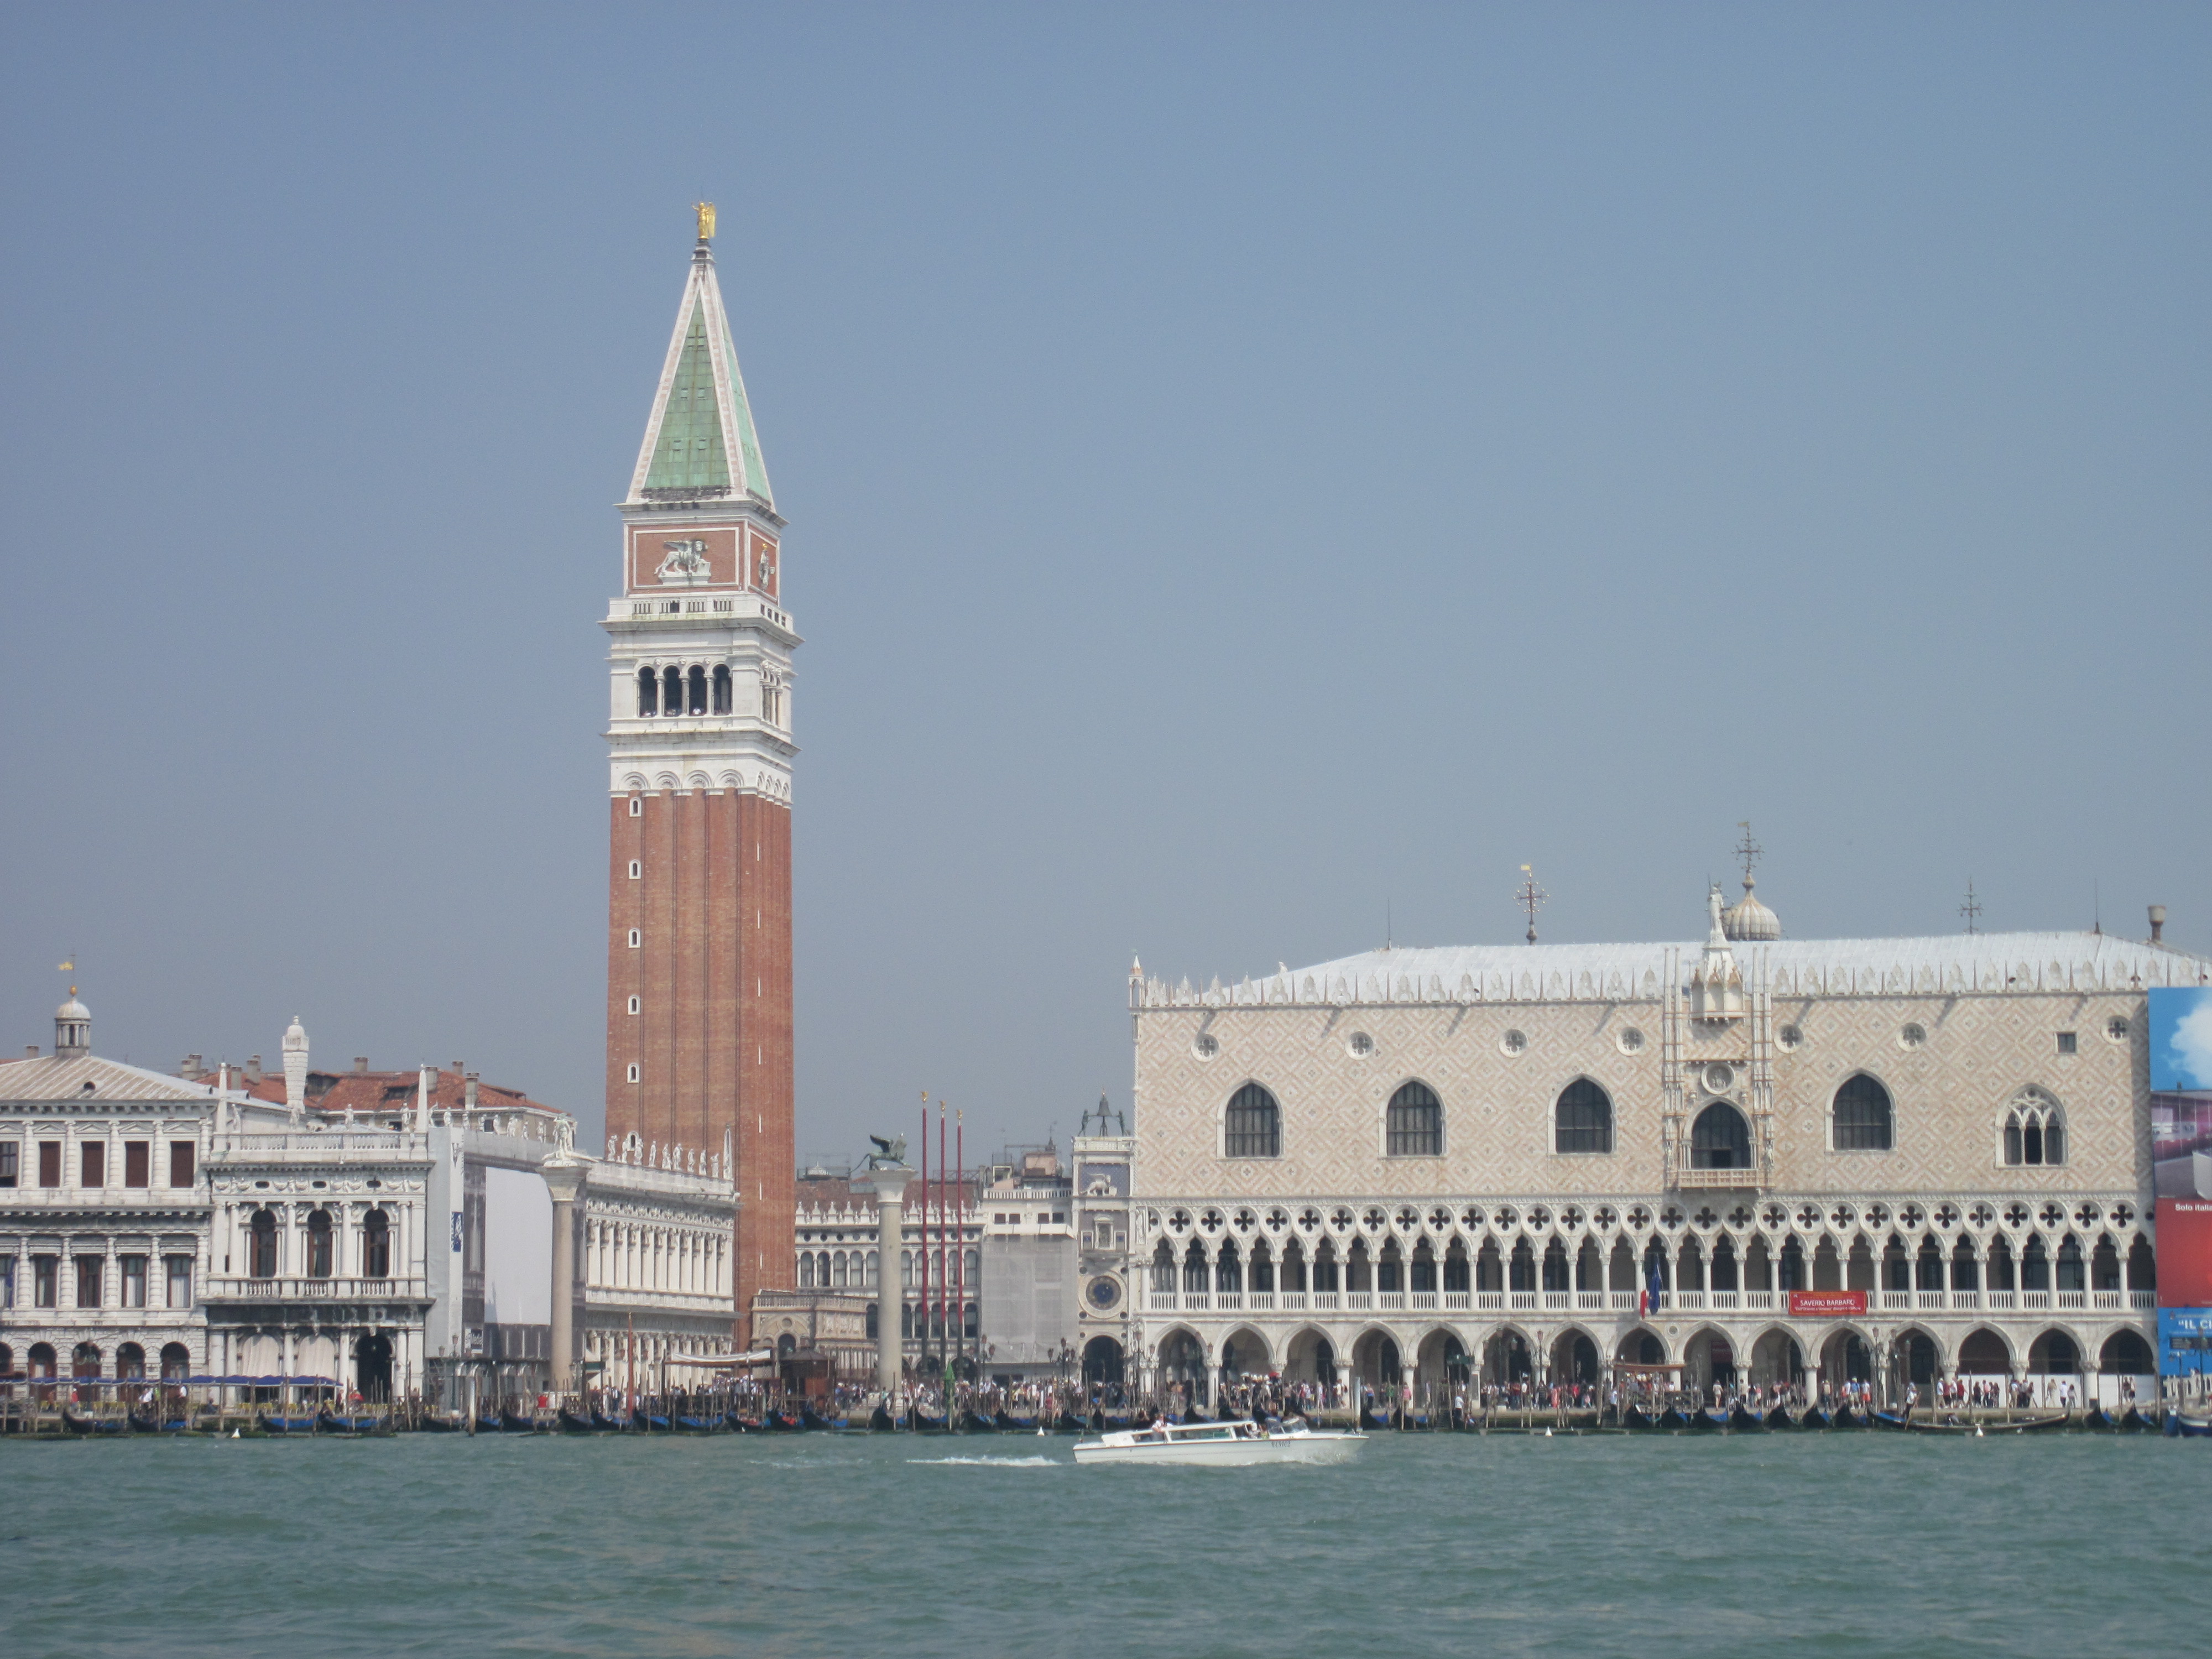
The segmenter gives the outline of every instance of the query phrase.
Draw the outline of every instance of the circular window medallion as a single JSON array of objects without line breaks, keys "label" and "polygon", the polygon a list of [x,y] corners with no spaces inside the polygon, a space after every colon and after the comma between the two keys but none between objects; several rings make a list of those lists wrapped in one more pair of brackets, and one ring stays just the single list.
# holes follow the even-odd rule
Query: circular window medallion
[{"label": "circular window medallion", "polygon": [[2127,1041],[2130,1029],[2128,1020],[2122,1017],[2115,1016],[2107,1020],[2105,1026],[2105,1033],[2108,1040],[2117,1042]]},{"label": "circular window medallion", "polygon": [[1100,1276],[1091,1280],[1086,1288],[1086,1295],[1091,1305],[1102,1311],[1109,1310],[1118,1304],[1121,1293],[1120,1283],[1110,1276]]},{"label": "circular window medallion", "polygon": [[1363,1030],[1352,1033],[1347,1041],[1347,1049],[1350,1054],[1356,1058],[1365,1058],[1372,1055],[1375,1050],[1375,1044],[1371,1036]]},{"label": "circular window medallion", "polygon": [[1200,1033],[1194,1040],[1193,1049],[1195,1055],[1201,1059],[1211,1059],[1218,1055],[1220,1047],[1218,1038],[1208,1033]]},{"label": "circular window medallion", "polygon": [[1803,1040],[1802,1030],[1795,1024],[1784,1024],[1778,1028],[1776,1035],[1777,1045],[1785,1051],[1793,1052],[1802,1046]]},{"label": "circular window medallion", "polygon": [[1717,1095],[1727,1092],[1735,1084],[1735,1071],[1731,1066],[1722,1062],[1715,1062],[1706,1066],[1703,1072],[1703,1081],[1707,1091]]},{"label": "circular window medallion", "polygon": [[1899,1039],[1901,1047],[1909,1050],[1917,1049],[1923,1046],[1927,1040],[1927,1034],[1923,1027],[1917,1023],[1908,1023],[1900,1030]]},{"label": "circular window medallion", "polygon": [[1500,1050],[1507,1055],[1516,1055],[1526,1052],[1529,1042],[1525,1034],[1517,1029],[1506,1030],[1500,1040]]},{"label": "circular window medallion", "polygon": [[1635,1027],[1626,1027],[1617,1035],[1617,1045],[1622,1053],[1631,1054],[1638,1053],[1644,1048],[1646,1040],[1644,1033]]}]

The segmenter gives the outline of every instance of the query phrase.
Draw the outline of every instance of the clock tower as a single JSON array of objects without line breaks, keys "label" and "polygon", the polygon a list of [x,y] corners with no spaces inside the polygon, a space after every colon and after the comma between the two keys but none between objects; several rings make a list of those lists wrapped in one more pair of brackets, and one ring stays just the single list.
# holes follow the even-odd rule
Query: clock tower
[{"label": "clock tower", "polygon": [[794,1202],[791,834],[793,628],[781,596],[782,519],[777,514],[715,276],[713,209],[701,205],[698,237],[631,483],[622,504],[622,580],[609,611],[611,805],[606,1113],[611,1155],[670,1168],[729,1175],[740,1203],[732,1257],[736,1340],[747,1343],[753,1293],[791,1282]]}]

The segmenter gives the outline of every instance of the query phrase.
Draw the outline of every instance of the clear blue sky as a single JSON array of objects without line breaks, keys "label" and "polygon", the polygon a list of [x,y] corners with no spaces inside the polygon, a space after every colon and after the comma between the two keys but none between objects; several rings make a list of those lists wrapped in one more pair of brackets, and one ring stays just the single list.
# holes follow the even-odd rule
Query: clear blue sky
[{"label": "clear blue sky", "polygon": [[46,1042],[72,951],[103,1051],[149,1063],[275,1051],[296,1011],[322,1064],[454,1059],[598,1121],[604,996],[604,603],[619,580],[616,518],[684,275],[695,198],[720,204],[723,283],[787,533],[786,592],[802,631],[796,834],[801,1149],[840,1153],[941,1091],[983,1139],[1066,1135],[1087,1101],[1127,1095],[1127,967],[1227,978],[1381,943],[1510,940],[1517,866],[1537,866],[1552,939],[1687,937],[1742,817],[1769,848],[1760,887],[1795,936],[1951,931],[1970,875],[1993,928],[2142,925],[2161,899],[2183,943],[2212,945],[2205,704],[2212,13],[2202,6],[12,7],[0,23],[6,735],[0,984],[13,1042]]}]

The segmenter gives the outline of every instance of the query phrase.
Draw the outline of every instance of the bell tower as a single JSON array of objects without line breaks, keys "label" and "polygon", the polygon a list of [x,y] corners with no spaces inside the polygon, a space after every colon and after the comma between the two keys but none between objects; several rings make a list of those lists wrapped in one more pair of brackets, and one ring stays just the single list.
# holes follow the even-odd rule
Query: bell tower
[{"label": "bell tower", "polygon": [[791,834],[793,625],[781,600],[781,531],[716,279],[714,208],[702,203],[690,265],[630,487],[621,506],[623,580],[609,611],[611,805],[606,1113],[611,1152],[672,1166],[729,1173],[740,1203],[732,1255],[736,1340],[747,1344],[753,1292],[791,1281],[794,1206]]}]

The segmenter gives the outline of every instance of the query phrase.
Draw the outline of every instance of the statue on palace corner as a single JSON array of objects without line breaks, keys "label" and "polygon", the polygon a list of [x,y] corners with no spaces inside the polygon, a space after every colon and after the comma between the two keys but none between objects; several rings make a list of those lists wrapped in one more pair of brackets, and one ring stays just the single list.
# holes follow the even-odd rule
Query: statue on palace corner
[{"label": "statue on palace corner", "polygon": [[867,1157],[866,1166],[869,1170],[883,1169],[898,1169],[906,1167],[906,1139],[902,1136],[890,1139],[872,1134],[869,1138],[876,1150]]}]

